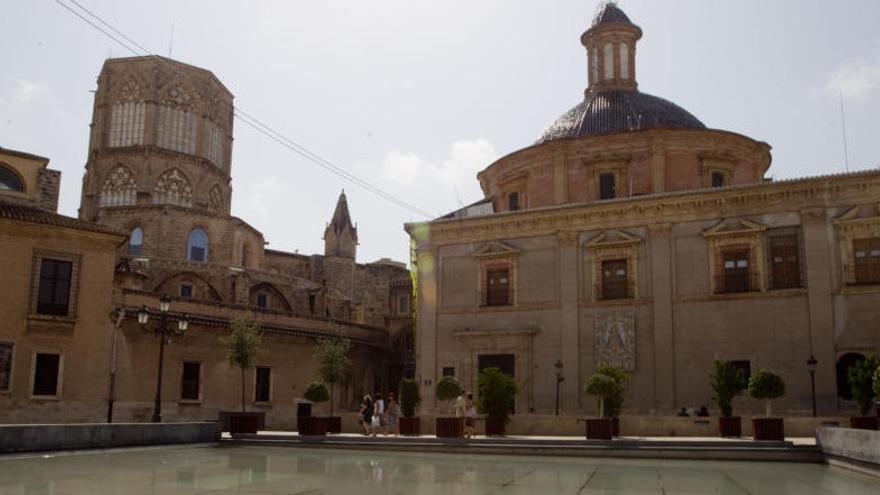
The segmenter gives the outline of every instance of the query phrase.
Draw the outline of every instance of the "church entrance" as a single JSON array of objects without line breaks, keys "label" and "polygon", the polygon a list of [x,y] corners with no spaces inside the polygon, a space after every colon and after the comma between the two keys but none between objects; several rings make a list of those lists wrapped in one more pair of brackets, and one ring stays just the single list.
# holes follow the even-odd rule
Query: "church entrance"
[{"label": "church entrance", "polygon": [[[482,354],[478,356],[478,370],[480,373],[487,368],[497,368],[503,373],[515,378],[515,356],[512,354]],[[512,414],[515,413],[515,403],[511,407]]]}]

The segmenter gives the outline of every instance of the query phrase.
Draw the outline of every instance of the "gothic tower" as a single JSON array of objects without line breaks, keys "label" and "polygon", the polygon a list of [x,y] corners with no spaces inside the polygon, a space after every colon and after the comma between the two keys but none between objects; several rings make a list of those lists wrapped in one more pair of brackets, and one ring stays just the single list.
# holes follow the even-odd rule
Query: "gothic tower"
[{"label": "gothic tower", "polygon": [[358,243],[357,236],[357,229],[352,223],[347,202],[346,196],[343,189],[340,195],[331,221],[326,227],[324,236],[325,244],[325,256],[332,257],[338,257],[356,259],[356,248]]}]

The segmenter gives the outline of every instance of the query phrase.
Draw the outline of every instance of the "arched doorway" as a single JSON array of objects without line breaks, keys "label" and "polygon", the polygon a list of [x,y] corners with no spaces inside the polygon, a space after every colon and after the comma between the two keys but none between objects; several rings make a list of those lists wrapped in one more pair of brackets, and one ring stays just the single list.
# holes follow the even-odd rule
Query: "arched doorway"
[{"label": "arched doorway", "polygon": [[848,400],[852,400],[853,399],[848,380],[849,369],[854,365],[864,360],[865,356],[859,353],[851,352],[844,354],[839,357],[836,365],[837,391],[838,397]]}]

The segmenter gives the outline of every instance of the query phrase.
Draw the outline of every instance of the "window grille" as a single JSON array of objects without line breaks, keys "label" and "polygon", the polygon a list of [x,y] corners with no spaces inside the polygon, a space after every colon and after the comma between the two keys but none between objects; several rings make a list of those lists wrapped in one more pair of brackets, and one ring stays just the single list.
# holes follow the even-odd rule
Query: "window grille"
[{"label": "window grille", "polygon": [[623,299],[633,297],[628,282],[628,268],[626,259],[618,259],[616,260],[606,260],[601,262],[601,285],[598,292],[602,300]]},{"label": "window grille", "polygon": [[218,167],[224,168],[225,164],[225,138],[223,130],[215,124],[211,123],[210,126],[209,139],[208,154],[207,158]]},{"label": "window grille", "polygon": [[125,102],[114,104],[111,108],[111,114],[110,127],[108,135],[108,146],[113,147],[118,147],[139,145],[144,143],[145,102]]},{"label": "window grille", "polygon": [[508,196],[508,211],[515,211],[520,209],[519,194],[518,192],[511,192]]},{"label": "window grille", "polygon": [[486,282],[485,289],[486,293],[485,304],[488,306],[502,306],[509,305],[511,300],[510,293],[510,282],[509,277],[510,271],[508,267],[502,268],[489,268],[486,273]]},{"label": "window grille", "polygon": [[604,200],[616,198],[616,178],[614,173],[604,173],[599,175],[600,199]]},{"label": "window grille", "polygon": [[847,279],[850,284],[880,284],[880,237],[876,238],[860,239],[853,240],[853,265],[847,269]]},{"label": "window grille", "polygon": [[726,178],[724,172],[711,172],[711,187],[716,188],[724,187],[726,184]]},{"label": "window grille", "polygon": [[71,261],[43,258],[40,264],[40,273],[37,306],[36,311],[40,314],[67,316],[69,311],[70,293],[73,270],[73,265]]},{"label": "window grille", "polygon": [[770,289],[777,289],[798,288],[803,286],[802,255],[801,228],[796,226],[768,229],[768,263],[770,267]]},{"label": "window grille", "polygon": [[159,106],[158,111],[157,144],[160,147],[194,155],[196,144],[196,115],[192,112],[182,108],[173,108],[165,106]]},{"label": "window grille", "polygon": [[760,285],[757,279],[757,274],[751,269],[750,253],[750,249],[738,249],[721,252],[721,264],[717,269],[716,274],[715,293],[735,293],[755,291],[759,290]]}]

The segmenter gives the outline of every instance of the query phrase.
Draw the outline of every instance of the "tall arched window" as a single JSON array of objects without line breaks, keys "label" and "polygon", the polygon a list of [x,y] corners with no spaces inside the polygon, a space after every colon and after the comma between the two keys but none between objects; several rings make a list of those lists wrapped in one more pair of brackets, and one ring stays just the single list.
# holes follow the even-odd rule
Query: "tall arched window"
[{"label": "tall arched window", "polygon": [[607,80],[614,79],[614,68],[613,45],[610,43],[606,43],[603,47],[603,79]]},{"label": "tall arched window", "polygon": [[107,176],[102,186],[99,201],[99,205],[103,207],[113,206],[132,205],[136,203],[137,185],[132,173],[126,166],[116,166]]},{"label": "tall arched window", "polygon": [[110,126],[108,136],[108,146],[115,147],[138,145],[143,144],[145,115],[145,105],[140,87],[134,80],[129,80],[115,94],[116,99],[111,108]]},{"label": "tall arched window", "polygon": [[188,207],[192,206],[192,188],[187,178],[177,168],[164,172],[159,178],[154,189],[153,202],[157,204],[170,204]]},{"label": "tall arched window", "polygon": [[22,192],[24,191],[24,186],[21,180],[15,172],[9,168],[1,164],[0,165],[0,190],[8,190]]},{"label": "tall arched window", "polygon": [[187,246],[187,258],[189,261],[206,262],[208,258],[208,237],[205,231],[197,228],[192,230],[189,235]]},{"label": "tall arched window", "polygon": [[136,227],[131,231],[129,240],[128,251],[128,255],[140,255],[142,251],[143,241],[143,231],[140,227]]},{"label": "tall arched window", "polygon": [[625,43],[621,43],[619,46],[620,72],[620,77],[623,79],[629,79],[629,45]]},{"label": "tall arched window", "polygon": [[196,149],[196,132],[197,118],[194,109],[194,100],[188,91],[178,84],[162,95],[158,110],[157,146],[185,153],[194,154]]}]

